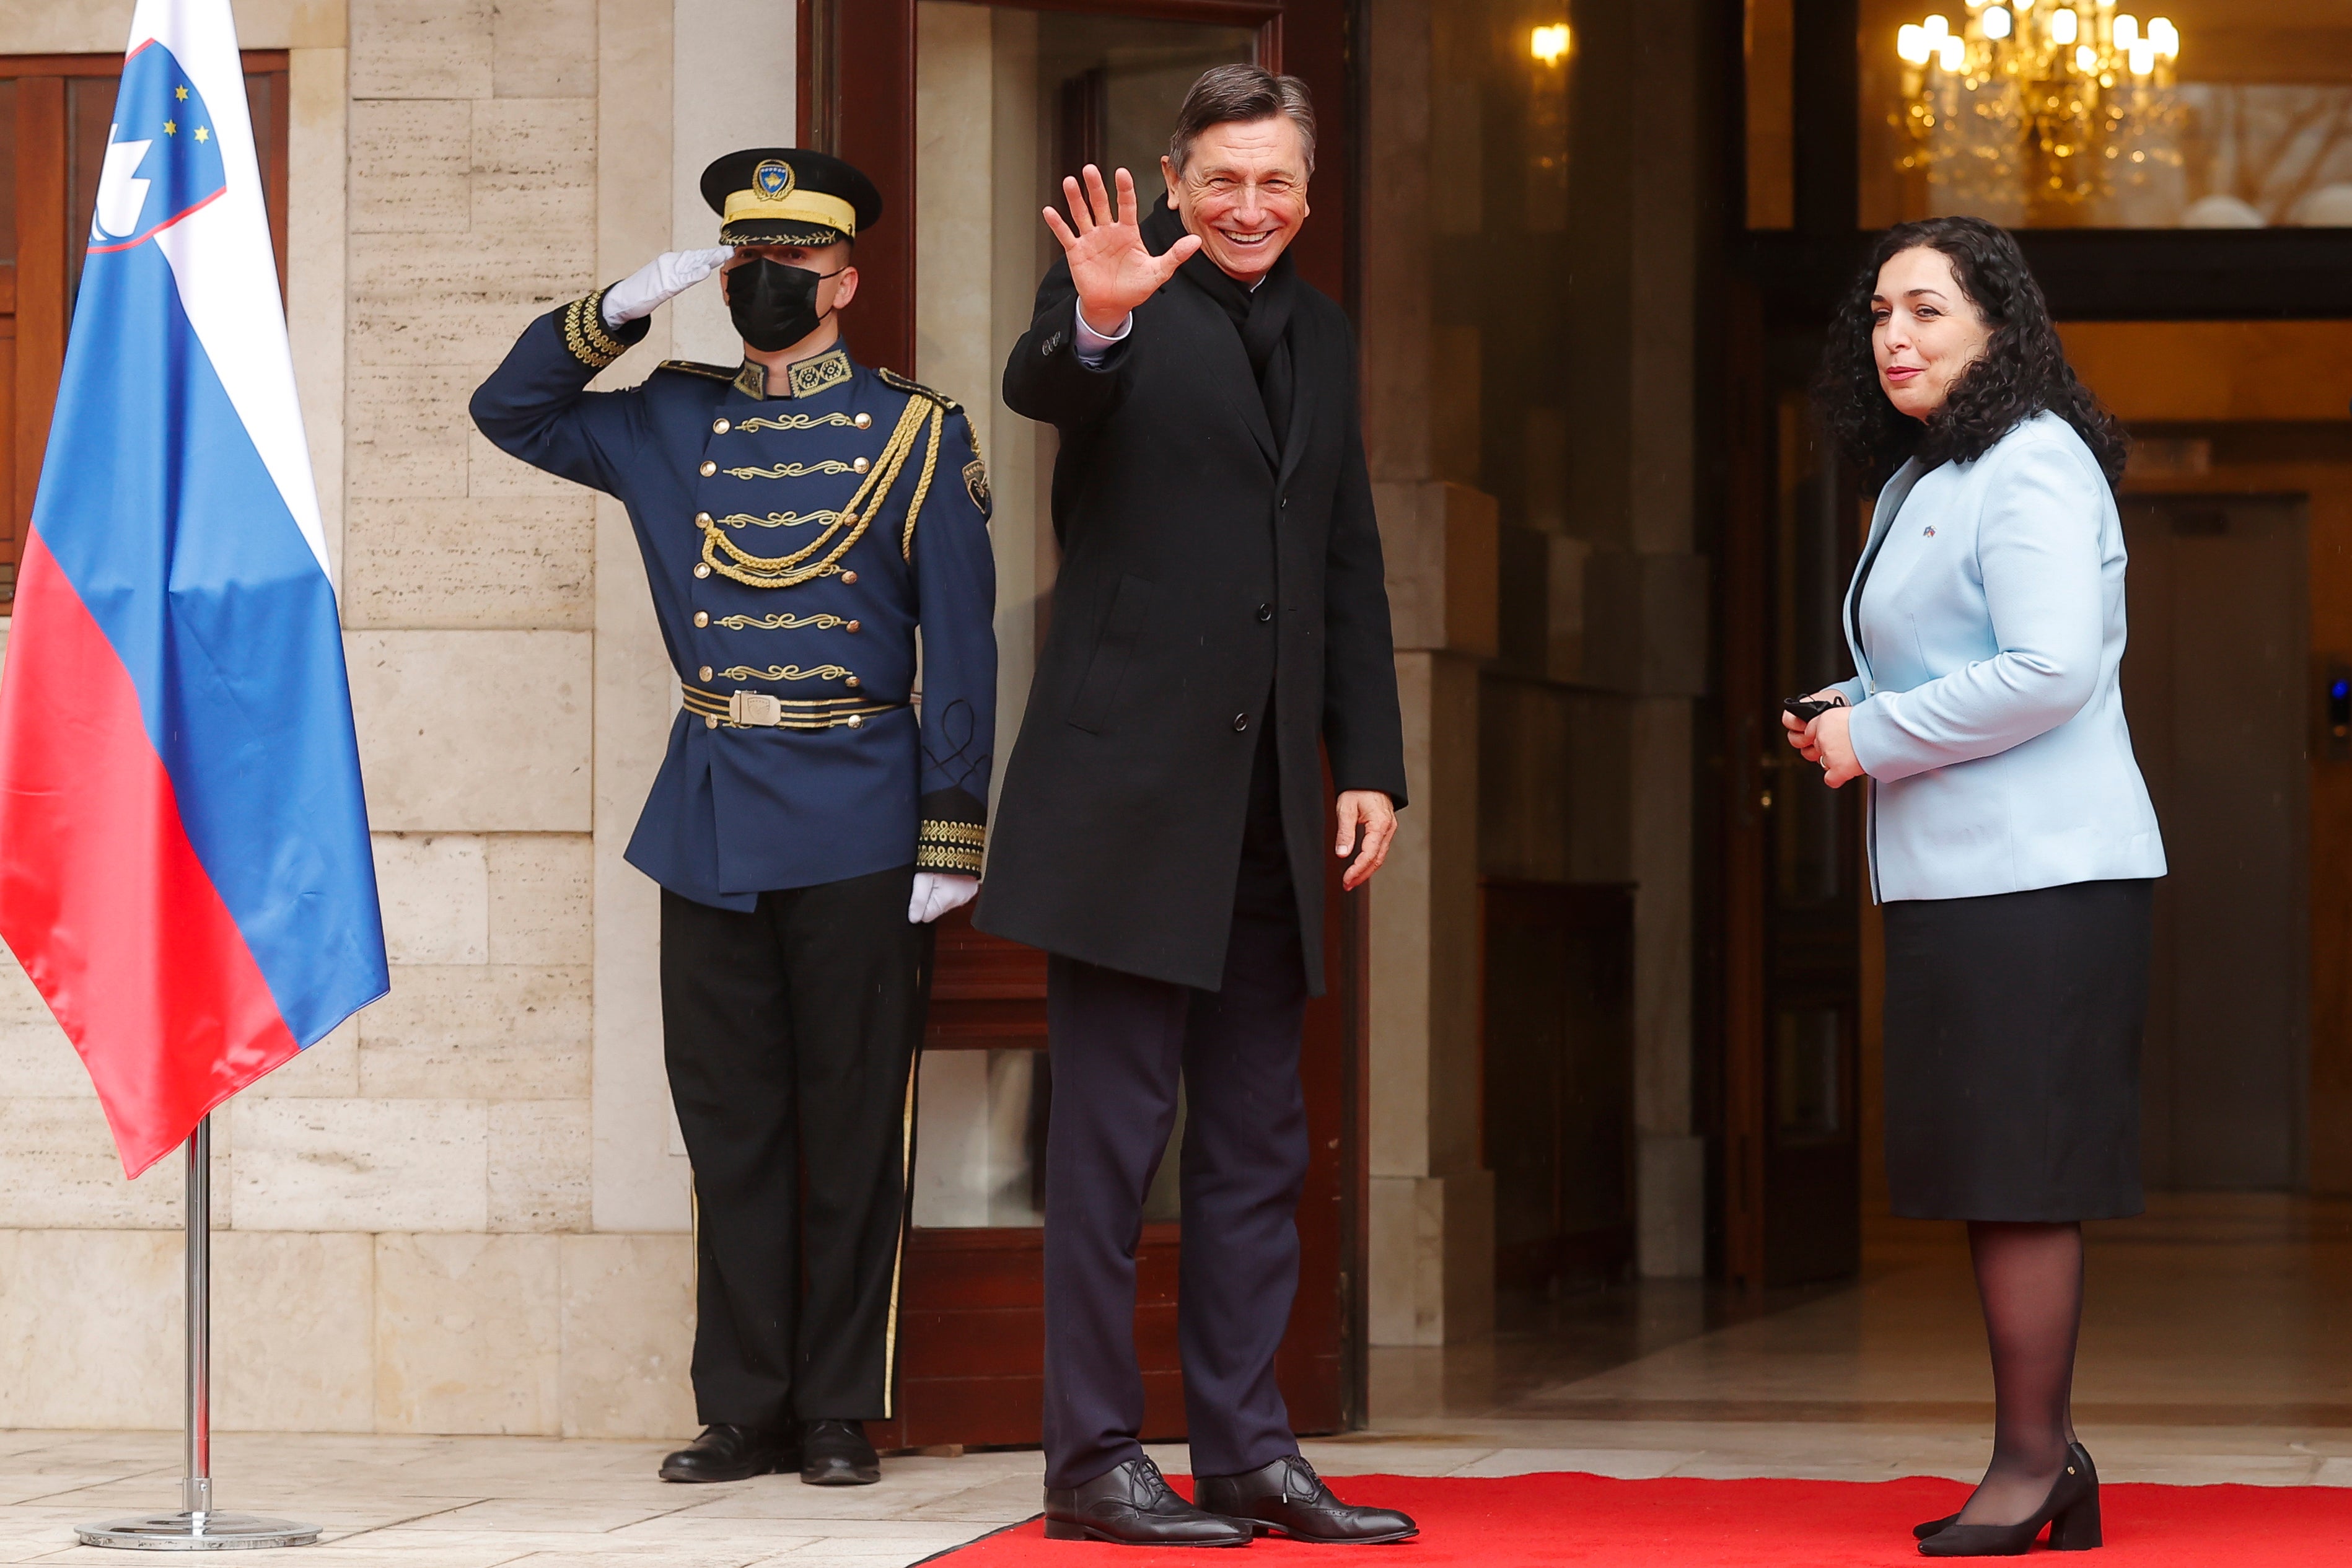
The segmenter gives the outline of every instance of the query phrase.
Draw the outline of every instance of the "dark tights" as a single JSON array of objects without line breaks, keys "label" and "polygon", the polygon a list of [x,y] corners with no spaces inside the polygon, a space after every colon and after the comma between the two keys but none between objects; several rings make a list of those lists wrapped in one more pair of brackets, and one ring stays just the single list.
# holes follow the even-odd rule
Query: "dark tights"
[{"label": "dark tights", "polygon": [[2079,1223],[1971,1222],[1969,1226],[1970,1248],[1988,1333],[1996,1396],[1995,1444],[1989,1469],[1959,1517],[1962,1523],[1995,1525],[2021,1522],[2040,1509],[2066,1462],[2066,1447],[2075,1439],[2071,1416],[2071,1389],[2083,1301],[2083,1241]]}]

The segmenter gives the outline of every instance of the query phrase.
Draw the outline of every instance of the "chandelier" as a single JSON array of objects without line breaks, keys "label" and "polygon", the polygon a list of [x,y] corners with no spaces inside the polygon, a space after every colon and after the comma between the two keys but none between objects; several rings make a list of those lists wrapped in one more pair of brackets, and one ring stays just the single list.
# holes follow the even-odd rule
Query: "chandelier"
[{"label": "chandelier", "polygon": [[2170,93],[2181,38],[2174,24],[2160,16],[2145,22],[2116,8],[2116,0],[2011,0],[2006,5],[1968,0],[1958,26],[1940,13],[1899,28],[1895,50],[1904,66],[1901,119],[1908,147],[1900,167],[1946,183],[2020,191],[2036,206],[2072,205],[2106,193],[2118,170],[2143,174],[2148,162],[2178,163],[2170,137],[2148,134],[2168,128],[2175,112]]}]

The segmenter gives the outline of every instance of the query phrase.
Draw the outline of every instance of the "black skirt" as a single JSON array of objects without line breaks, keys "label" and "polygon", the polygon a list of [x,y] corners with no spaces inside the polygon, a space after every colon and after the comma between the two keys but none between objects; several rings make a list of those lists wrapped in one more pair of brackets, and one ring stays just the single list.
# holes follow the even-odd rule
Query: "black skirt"
[{"label": "black skirt", "polygon": [[1893,1213],[1907,1218],[2053,1222],[2126,1217],[2141,1212],[2139,1061],[2147,999],[2153,882],[2092,881],[1993,896],[1891,902],[1885,905],[1885,1097],[1886,1164]]}]

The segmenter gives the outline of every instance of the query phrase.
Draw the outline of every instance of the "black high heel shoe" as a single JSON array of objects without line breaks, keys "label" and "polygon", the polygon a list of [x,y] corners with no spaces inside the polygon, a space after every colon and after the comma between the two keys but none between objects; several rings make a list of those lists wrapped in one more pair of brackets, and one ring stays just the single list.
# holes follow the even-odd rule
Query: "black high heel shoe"
[{"label": "black high heel shoe", "polygon": [[1921,1555],[1936,1557],[2023,1555],[2047,1525],[2053,1551],[2078,1551],[2096,1548],[2103,1544],[2096,1474],[2079,1463],[2070,1449],[2067,1464],[2041,1507],[2025,1520],[2011,1525],[1969,1525],[1955,1523],[1917,1543]]},{"label": "black high heel shoe", "polygon": [[[1915,1525],[1913,1533],[1916,1539],[1924,1540],[1956,1523],[1959,1517],[1958,1512]],[[2086,1450],[2078,1441],[2070,1443],[2068,1449],[2071,1462],[2091,1476],[2095,1483],[2096,1479],[2095,1467]]]}]

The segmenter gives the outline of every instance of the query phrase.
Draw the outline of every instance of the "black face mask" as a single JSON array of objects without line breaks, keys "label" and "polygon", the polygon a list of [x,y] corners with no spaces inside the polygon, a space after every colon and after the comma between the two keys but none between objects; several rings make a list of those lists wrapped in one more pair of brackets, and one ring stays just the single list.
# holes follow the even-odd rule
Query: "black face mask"
[{"label": "black face mask", "polygon": [[824,318],[815,308],[819,283],[836,273],[819,274],[760,256],[726,275],[729,311],[739,334],[751,347],[762,352],[778,352],[804,339],[818,329]]}]

